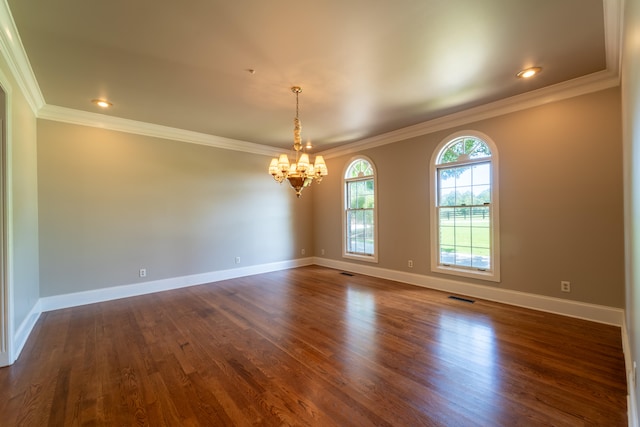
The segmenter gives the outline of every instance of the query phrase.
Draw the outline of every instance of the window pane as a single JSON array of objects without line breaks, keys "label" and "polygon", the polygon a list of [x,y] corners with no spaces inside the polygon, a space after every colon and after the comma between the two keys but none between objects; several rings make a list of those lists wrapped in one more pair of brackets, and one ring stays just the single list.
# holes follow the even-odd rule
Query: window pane
[{"label": "window pane", "polygon": [[491,189],[490,185],[479,185],[473,187],[473,194],[472,205],[481,205],[485,203],[491,203]]},{"label": "window pane", "polygon": [[456,182],[455,180],[456,168],[449,169],[439,169],[439,185],[440,189],[455,188]]},{"label": "window pane", "polygon": [[440,248],[440,263],[450,265],[454,265],[455,263],[455,246],[449,246],[441,245]]},{"label": "window pane", "polygon": [[471,208],[464,207],[462,208],[455,208],[454,212],[455,219],[455,223],[456,227],[469,226],[471,225],[471,219],[470,210]]},{"label": "window pane", "polygon": [[472,267],[471,260],[471,248],[467,246],[456,245],[455,260],[455,264],[461,266]]},{"label": "window pane", "polygon": [[347,244],[347,251],[352,252],[356,246],[355,236],[357,231],[357,223],[355,217],[354,212],[347,212],[347,238],[346,236]]},{"label": "window pane", "polygon": [[373,254],[374,248],[374,217],[373,210],[365,210],[364,213],[364,224],[365,228],[364,243],[364,254]]},{"label": "window pane", "polygon": [[347,211],[347,252],[363,254],[373,254],[374,246],[374,214],[373,210],[365,209],[367,210],[357,210]]},{"label": "window pane", "polygon": [[461,142],[460,142],[453,145],[444,152],[440,159],[440,163],[449,163],[457,161],[459,156],[464,153],[464,148]]},{"label": "window pane", "polygon": [[485,228],[490,229],[490,206],[483,206],[481,207],[474,207],[472,210],[472,223],[474,228]]},{"label": "window pane", "polygon": [[490,248],[476,248],[475,246],[472,250],[472,266],[476,268],[485,269],[491,269],[490,260]]},{"label": "window pane", "polygon": [[469,166],[464,166],[448,168],[443,168],[438,170],[438,206],[462,206],[481,205],[491,202],[491,191],[490,164],[486,163]]},{"label": "window pane", "polygon": [[455,237],[456,247],[460,247],[461,245],[468,246],[471,244],[471,227],[457,226],[455,228]]},{"label": "window pane", "polygon": [[483,163],[472,166],[472,177],[474,185],[489,185],[491,182],[491,168],[489,163]]},{"label": "window pane", "polygon": [[454,220],[455,209],[451,208],[440,208],[439,211],[440,221],[440,225],[454,226],[455,225]]},{"label": "window pane", "polygon": [[373,169],[370,163],[363,159],[358,159],[351,164],[347,170],[345,174],[346,179],[373,175]]},{"label": "window pane", "polygon": [[440,196],[439,205],[442,206],[455,206],[456,204],[456,194],[455,189],[451,188],[447,188],[449,189],[444,189],[440,192]]},{"label": "window pane", "polygon": [[475,140],[478,142],[474,148],[472,152],[470,152],[470,158],[474,159],[486,157],[490,157],[491,155],[491,151],[490,151],[488,146],[484,142],[480,140]]},{"label": "window pane", "polygon": [[456,184],[455,182],[456,187],[466,186],[470,186],[472,182],[472,170],[470,166],[464,166],[460,167],[450,170],[455,171],[456,179]]},{"label": "window pane", "polygon": [[490,207],[480,207],[476,208],[439,208],[439,231],[440,253],[440,262],[444,264],[485,269],[489,269],[490,263],[489,259],[490,253],[490,230],[489,225]]},{"label": "window pane", "polygon": [[486,143],[480,139],[473,137],[462,137],[455,140],[453,140],[448,148],[444,150],[437,163],[438,164],[454,163],[460,160],[477,159],[488,157],[492,155],[490,150]]},{"label": "window pane", "polygon": [[357,209],[374,208],[374,188],[373,179],[363,180],[352,181],[347,183],[347,209]]},{"label": "window pane", "polygon": [[439,216],[440,216],[439,223],[439,239],[442,245],[451,246],[455,246],[455,209],[445,208],[440,209]]},{"label": "window pane", "polygon": [[356,200],[357,194],[353,185],[349,184],[347,184],[347,204],[348,204],[347,208],[353,208],[356,204]]},{"label": "window pane", "polygon": [[488,226],[484,227],[478,227],[474,222],[474,226],[472,229],[471,238],[473,248],[490,248],[490,234],[489,230],[490,230]]},{"label": "window pane", "polygon": [[472,195],[471,186],[460,186],[462,187],[457,187],[456,192],[456,206],[471,205],[472,203]]}]

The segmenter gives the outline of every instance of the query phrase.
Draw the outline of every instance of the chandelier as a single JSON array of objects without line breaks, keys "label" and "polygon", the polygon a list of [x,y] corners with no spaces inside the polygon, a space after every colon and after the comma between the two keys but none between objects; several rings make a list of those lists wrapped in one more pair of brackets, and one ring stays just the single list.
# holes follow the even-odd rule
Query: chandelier
[{"label": "chandelier", "polygon": [[302,152],[303,148],[301,141],[301,125],[298,115],[299,109],[298,96],[302,91],[301,87],[295,86],[290,89],[296,96],[296,115],[294,119],[294,138],[295,162],[290,163],[287,154],[280,154],[279,158],[272,158],[269,168],[269,172],[278,183],[282,183],[286,179],[296,192],[296,196],[300,199],[302,190],[314,181],[320,182],[328,173],[326,165],[322,156],[318,154],[315,159],[315,164],[309,162],[309,154]]}]

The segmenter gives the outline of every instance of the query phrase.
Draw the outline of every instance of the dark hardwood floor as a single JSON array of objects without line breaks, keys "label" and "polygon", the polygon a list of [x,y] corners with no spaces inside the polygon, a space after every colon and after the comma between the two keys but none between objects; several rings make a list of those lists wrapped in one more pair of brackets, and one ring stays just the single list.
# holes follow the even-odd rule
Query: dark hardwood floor
[{"label": "dark hardwood floor", "polygon": [[288,425],[339,426],[626,426],[626,382],[620,328],[483,301],[472,303],[451,299],[445,293],[359,275],[347,276],[336,270],[312,266],[132,298],[43,313],[16,364],[0,370],[0,426],[277,426]]}]

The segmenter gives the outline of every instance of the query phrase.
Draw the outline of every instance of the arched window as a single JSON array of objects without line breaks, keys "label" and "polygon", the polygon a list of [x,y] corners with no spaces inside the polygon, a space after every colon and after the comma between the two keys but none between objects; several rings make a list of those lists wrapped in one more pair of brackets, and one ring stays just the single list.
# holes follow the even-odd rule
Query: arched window
[{"label": "arched window", "polygon": [[349,162],[344,173],[343,200],[344,213],[343,220],[343,257],[377,262],[377,199],[376,195],[375,170],[371,160],[360,155]]},{"label": "arched window", "polygon": [[437,147],[431,162],[431,175],[433,182],[431,189],[431,270],[437,272],[495,281],[500,281],[499,258],[498,193],[498,155],[496,147],[488,137],[477,132],[464,132],[449,136]]}]

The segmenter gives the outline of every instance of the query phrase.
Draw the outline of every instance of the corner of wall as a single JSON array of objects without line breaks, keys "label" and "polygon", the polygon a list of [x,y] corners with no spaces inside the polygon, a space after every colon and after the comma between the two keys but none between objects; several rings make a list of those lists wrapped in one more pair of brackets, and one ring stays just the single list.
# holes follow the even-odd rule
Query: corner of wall
[{"label": "corner of wall", "polygon": [[628,425],[631,427],[640,427],[640,422],[638,418],[638,409],[636,403],[637,402],[635,388],[636,377],[637,373],[635,371],[633,364],[632,350],[630,344],[626,318],[623,318],[621,329],[622,346],[624,355],[628,394],[627,395],[627,407]]}]

